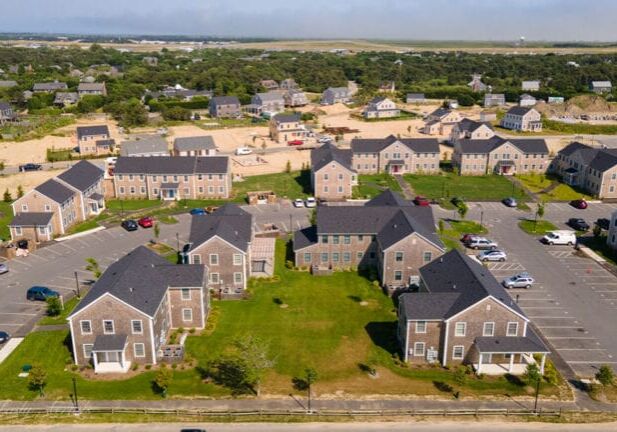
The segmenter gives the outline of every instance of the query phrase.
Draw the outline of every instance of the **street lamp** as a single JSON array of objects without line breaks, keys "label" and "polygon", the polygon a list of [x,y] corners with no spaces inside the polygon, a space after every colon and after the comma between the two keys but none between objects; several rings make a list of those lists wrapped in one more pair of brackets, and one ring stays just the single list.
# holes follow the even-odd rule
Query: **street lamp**
[{"label": "street lamp", "polygon": [[539,395],[540,386],[541,378],[542,378],[541,374],[540,374],[537,380],[536,386],[536,390],[534,408],[534,412],[537,414],[538,399]]},{"label": "street lamp", "polygon": [[76,285],[76,294],[77,298],[80,298],[80,285],[79,283],[77,271],[74,272],[74,273]]},{"label": "street lamp", "polygon": [[72,379],[73,386],[73,390],[75,406],[77,412],[79,412],[79,404],[77,390],[76,382],[76,378],[74,376]]},{"label": "street lamp", "polygon": [[484,212],[485,211],[481,210],[480,219],[480,226],[483,227],[483,222]]},{"label": "street lamp", "polygon": [[177,247],[177,251],[180,252],[179,239],[179,234],[180,233],[176,232]]}]

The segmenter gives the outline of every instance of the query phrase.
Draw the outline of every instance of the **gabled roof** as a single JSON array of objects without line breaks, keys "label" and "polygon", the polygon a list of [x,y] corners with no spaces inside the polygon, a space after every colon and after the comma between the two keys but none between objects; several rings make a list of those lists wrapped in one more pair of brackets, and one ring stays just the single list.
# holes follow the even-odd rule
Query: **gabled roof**
[{"label": "gabled roof", "polygon": [[54,201],[60,204],[62,204],[73,196],[74,196],[75,192],[61,183],[53,179],[50,179],[34,188],[36,190]]},{"label": "gabled roof", "polygon": [[122,156],[141,155],[151,153],[169,153],[167,141],[163,137],[157,136],[152,136],[141,139],[132,141],[126,141],[121,144],[120,155]]},{"label": "gabled roof", "polygon": [[340,149],[333,144],[327,143],[322,146],[311,151],[311,163],[313,171],[317,171],[333,161],[337,162],[347,169],[352,170],[352,153],[350,149]]},{"label": "gabled roof", "polygon": [[407,201],[399,194],[394,192],[390,189],[388,189],[383,192],[366,203],[365,202],[365,207],[401,207],[410,206],[414,205],[409,201]]},{"label": "gabled roof", "polygon": [[452,112],[453,111],[447,108],[440,107],[431,113],[430,112],[429,117],[437,117],[441,118],[446,116]]},{"label": "gabled roof", "polygon": [[94,125],[90,126],[81,126],[77,127],[77,134],[78,140],[80,140],[87,136],[92,136],[105,135],[109,136],[109,130],[107,125]]},{"label": "gabled roof", "polygon": [[114,170],[114,174],[176,174],[180,175],[199,174],[224,174],[228,173],[229,167],[229,158],[225,156],[197,157],[184,156],[158,156],[154,157],[118,157]]},{"label": "gabled roof", "polygon": [[399,142],[411,150],[416,153],[439,153],[439,141],[435,138],[411,138],[399,139],[393,135],[391,135],[385,138],[369,139],[352,139],[351,146],[352,153],[377,153],[395,142]]},{"label": "gabled roof", "polygon": [[299,250],[311,245],[317,243],[317,231],[315,226],[311,226],[294,232],[293,245],[294,250]]},{"label": "gabled roof", "polygon": [[83,159],[69,169],[58,176],[59,179],[83,192],[85,191],[99,181],[103,177],[104,173],[102,169],[88,161],[84,160]]},{"label": "gabled roof", "polygon": [[212,136],[196,136],[192,137],[182,137],[174,139],[174,149],[179,151],[202,150],[208,150],[215,149],[216,147]]},{"label": "gabled roof", "polygon": [[493,129],[491,123],[480,122],[467,118],[463,118],[458,124],[459,131],[464,132],[473,132],[479,128],[483,126],[487,126],[491,130]]},{"label": "gabled roof", "polygon": [[44,83],[35,83],[33,87],[34,92],[35,91],[50,91],[66,89],[68,88],[66,83],[62,82],[46,82]]},{"label": "gabled roof", "polygon": [[[391,246],[397,243],[402,239],[407,237],[413,233],[417,233],[428,240],[434,242],[436,238],[434,226],[427,226],[416,219],[408,209],[405,210],[401,209],[389,220],[377,234],[377,238],[382,250],[386,250]],[[443,248],[441,241],[437,241],[436,246]]]},{"label": "gabled roof", "polygon": [[576,142],[572,142],[558,152],[561,154],[565,156],[569,156],[576,152],[577,151],[584,148],[590,148],[590,147],[582,143],[578,142],[574,141]]},{"label": "gabled roof", "polygon": [[527,114],[531,111],[536,109],[529,107],[514,106],[507,111],[507,114],[519,116],[523,116]]},{"label": "gabled roof", "polygon": [[509,143],[516,147],[524,153],[529,154],[548,154],[548,148],[545,139],[505,139],[497,136],[491,137],[493,138],[483,140],[477,139],[464,139],[459,141],[459,147],[462,154],[487,154],[495,149],[505,143]]},{"label": "gabled roof", "polygon": [[298,114],[294,113],[295,114],[276,114],[273,118],[273,120],[277,123],[299,122],[300,122],[301,118],[302,117]]},{"label": "gabled roof", "polygon": [[33,227],[42,226],[46,226],[50,223],[52,218],[54,214],[50,212],[23,212],[21,213],[17,213],[9,224],[9,226],[35,226]]},{"label": "gabled roof", "polygon": [[203,287],[205,270],[203,265],[175,265],[144,246],[140,246],[109,266],[74,310],[69,317],[71,317],[104,295],[109,294],[151,317],[155,314],[169,287]]},{"label": "gabled roof", "polygon": [[502,353],[506,354],[517,353],[551,353],[548,349],[531,328],[527,329],[527,336],[521,337],[510,337],[506,336],[498,337],[475,337],[474,344],[479,353],[490,353],[497,354]]},{"label": "gabled roof", "polygon": [[78,92],[85,91],[104,91],[106,87],[105,83],[101,83],[93,82],[95,83],[80,82],[78,86]]},{"label": "gabled roof", "polygon": [[597,150],[596,154],[589,164],[589,167],[598,171],[603,172],[613,168],[617,165],[617,149],[600,149],[602,150]]},{"label": "gabled roof", "polygon": [[386,96],[377,96],[375,97],[369,101],[369,104],[376,104],[384,101],[388,99]]},{"label": "gabled roof", "polygon": [[239,99],[235,96],[215,96],[210,100],[210,104],[213,105],[240,105],[240,103]]},{"label": "gabled roof", "polygon": [[592,86],[595,87],[612,87],[612,85],[611,81],[592,81]]},{"label": "gabled roof", "polygon": [[252,215],[245,211],[235,204],[230,203],[223,206],[218,209],[213,213],[208,215],[196,215],[192,217],[190,230],[189,241],[192,244],[191,249],[195,249],[212,238],[217,236],[243,251],[247,251],[252,238]]},{"label": "gabled roof", "polygon": [[269,91],[271,92],[262,93],[258,93],[252,98],[257,98],[262,102],[264,102],[279,101],[283,99],[283,96],[281,92],[275,91]]},{"label": "gabled roof", "polygon": [[96,336],[92,349],[93,352],[123,351],[127,343],[128,337],[126,334],[119,334],[107,335],[103,334]]}]

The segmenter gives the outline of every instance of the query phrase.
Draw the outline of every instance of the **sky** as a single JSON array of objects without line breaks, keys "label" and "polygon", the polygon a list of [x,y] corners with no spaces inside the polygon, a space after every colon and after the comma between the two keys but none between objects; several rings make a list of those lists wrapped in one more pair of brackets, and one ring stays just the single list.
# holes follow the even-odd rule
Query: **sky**
[{"label": "sky", "polygon": [[95,0],[0,0],[0,32],[19,32],[89,34],[125,34],[194,35],[232,37],[309,38],[336,38],[426,40],[516,40],[523,35],[528,40],[567,41],[617,41],[617,1],[613,0]]}]

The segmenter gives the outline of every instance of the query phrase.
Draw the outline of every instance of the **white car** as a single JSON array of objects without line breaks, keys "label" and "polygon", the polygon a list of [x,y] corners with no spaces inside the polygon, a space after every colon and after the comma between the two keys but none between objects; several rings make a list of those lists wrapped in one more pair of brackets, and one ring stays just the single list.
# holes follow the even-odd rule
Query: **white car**
[{"label": "white car", "polygon": [[298,198],[299,199],[295,199],[293,202],[294,207],[299,208],[304,207],[304,201],[302,199]]},{"label": "white car", "polygon": [[477,255],[478,259],[483,262],[496,261],[502,262],[506,261],[507,257],[506,253],[502,251],[496,250],[487,250]]},{"label": "white car", "polygon": [[534,284],[535,280],[527,273],[520,273],[522,274],[515,275],[502,281],[502,285],[507,289],[514,288],[522,288],[529,289]]},{"label": "white car", "polygon": [[308,208],[313,208],[317,206],[317,204],[316,199],[312,197],[308,197],[305,201],[305,206]]},{"label": "white car", "polygon": [[248,155],[252,154],[252,150],[250,148],[246,147],[241,147],[237,149],[236,148],[235,154],[238,155]]}]

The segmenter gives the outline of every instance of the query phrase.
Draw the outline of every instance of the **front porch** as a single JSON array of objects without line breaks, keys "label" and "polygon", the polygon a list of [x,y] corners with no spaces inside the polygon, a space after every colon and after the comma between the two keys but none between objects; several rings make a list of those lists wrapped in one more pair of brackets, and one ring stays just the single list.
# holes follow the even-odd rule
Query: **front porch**
[{"label": "front porch", "polygon": [[178,193],[179,183],[163,183],[160,187],[160,195],[161,199],[165,200],[169,200],[169,201],[178,199]]},{"label": "front porch", "polygon": [[[479,356],[478,361],[479,362],[472,365],[477,374],[482,374],[496,376],[507,374],[516,375],[523,375],[526,371],[528,365],[536,363],[535,359],[530,355],[519,354],[517,355],[509,355],[509,361],[505,362],[492,363],[492,357],[483,356]],[[541,364],[541,368],[543,371],[545,355]],[[508,357],[503,359],[508,360]]]},{"label": "front porch", "polygon": [[516,166],[514,162],[515,161],[507,160],[501,160],[496,164],[495,169],[495,173],[499,175],[515,175],[516,173]]},{"label": "front porch", "polygon": [[578,186],[579,184],[579,171],[573,168],[569,168],[564,171],[563,178],[563,182],[570,186]]},{"label": "front porch", "polygon": [[127,335],[100,335],[96,337],[92,350],[92,357],[95,373],[126,373],[131,366],[131,362],[126,360],[125,354],[127,343]]},{"label": "front porch", "polygon": [[524,337],[477,337],[474,344],[475,352],[475,360],[472,364],[477,374],[498,375],[508,374],[517,375],[521,375],[525,373],[529,364],[537,364],[534,355],[541,355],[539,367],[540,373],[544,375],[544,370],[546,358],[549,351],[533,332],[529,335]]},{"label": "front porch", "polygon": [[94,216],[98,215],[104,211],[106,207],[105,206],[105,201],[103,195],[98,193],[94,193],[87,198],[88,204],[89,215]]},{"label": "front porch", "polygon": [[405,163],[403,160],[393,160],[389,162],[388,161],[387,169],[388,173],[393,174],[398,174],[403,172]]}]

